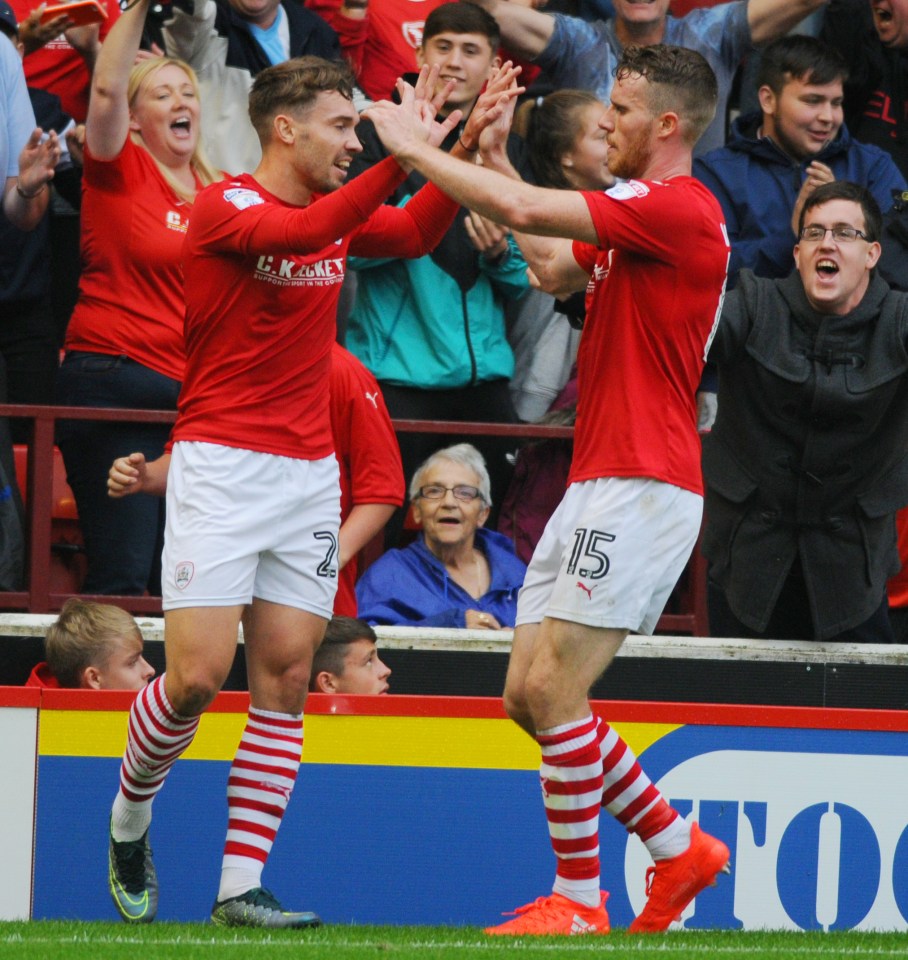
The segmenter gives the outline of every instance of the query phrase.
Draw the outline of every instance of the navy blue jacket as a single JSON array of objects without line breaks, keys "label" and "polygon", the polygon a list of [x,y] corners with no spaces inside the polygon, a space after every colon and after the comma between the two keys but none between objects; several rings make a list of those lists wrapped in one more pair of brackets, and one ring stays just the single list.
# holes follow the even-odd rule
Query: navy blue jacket
[{"label": "navy blue jacket", "polygon": [[757,132],[762,122],[762,113],[753,113],[735,120],[727,146],[712,151],[694,161],[692,173],[714,193],[724,212],[732,249],[729,271],[729,287],[734,285],[739,269],[751,269],[757,276],[776,279],[788,276],[794,267],[793,250],[796,240],[790,221],[797,197],[805,178],[805,170],[813,158],[831,167],[837,180],[849,180],[865,186],[873,195],[884,213],[893,205],[892,191],[905,189],[904,178],[888,154],[877,147],[854,141],[843,123],[838,136],[817,155],[799,163],[793,160],[767,137],[757,138]]},{"label": "navy blue jacket", "polygon": [[475,537],[476,547],[486,556],[491,574],[489,591],[479,599],[474,598],[449,577],[443,563],[428,550],[421,536],[405,549],[388,551],[364,572],[356,587],[358,616],[372,624],[464,628],[466,610],[473,609],[492,614],[502,626],[513,627],[515,622],[517,593],[523,582],[527,567],[516,555],[511,541],[499,533],[478,528]]}]

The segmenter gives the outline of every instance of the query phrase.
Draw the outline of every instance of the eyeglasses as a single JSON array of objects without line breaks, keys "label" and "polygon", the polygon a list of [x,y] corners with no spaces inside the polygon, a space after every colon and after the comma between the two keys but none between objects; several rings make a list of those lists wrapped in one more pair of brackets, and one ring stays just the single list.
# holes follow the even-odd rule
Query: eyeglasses
[{"label": "eyeglasses", "polygon": [[810,242],[818,242],[823,240],[827,232],[831,232],[834,241],[838,243],[850,243],[860,238],[870,243],[870,238],[863,232],[853,227],[842,224],[837,224],[832,227],[825,227],[818,225],[810,225],[803,228],[800,234],[800,239]]},{"label": "eyeglasses", "polygon": [[469,485],[460,484],[449,488],[439,484],[422,486],[418,491],[418,497],[429,500],[439,500],[444,498],[447,492],[451,491],[456,499],[465,502],[471,502],[477,498],[485,499],[477,487]]}]

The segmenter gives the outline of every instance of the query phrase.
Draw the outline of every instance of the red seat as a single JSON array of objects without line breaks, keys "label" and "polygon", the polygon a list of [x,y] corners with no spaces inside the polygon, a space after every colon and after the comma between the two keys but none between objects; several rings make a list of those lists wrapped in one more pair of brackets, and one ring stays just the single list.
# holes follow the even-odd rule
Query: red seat
[{"label": "red seat", "polygon": [[[86,569],[84,542],[78,520],[78,514],[74,495],[66,480],[66,473],[60,449],[53,447],[53,459],[51,529],[51,592],[78,593],[84,580]],[[17,481],[23,502],[27,506],[27,464],[28,446],[16,443],[13,448]]]}]

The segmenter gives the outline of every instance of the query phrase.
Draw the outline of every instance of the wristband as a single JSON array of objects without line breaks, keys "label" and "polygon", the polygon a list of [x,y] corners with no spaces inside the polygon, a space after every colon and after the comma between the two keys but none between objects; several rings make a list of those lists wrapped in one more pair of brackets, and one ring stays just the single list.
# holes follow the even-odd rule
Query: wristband
[{"label": "wristband", "polygon": [[465,151],[469,153],[476,153],[479,149],[479,144],[472,148],[467,147],[463,140],[462,135],[458,137],[458,142]]},{"label": "wristband", "polygon": [[30,201],[37,198],[47,187],[47,183],[45,182],[33,193],[30,194],[23,191],[17,179],[16,186],[16,191],[20,197],[27,201]]}]

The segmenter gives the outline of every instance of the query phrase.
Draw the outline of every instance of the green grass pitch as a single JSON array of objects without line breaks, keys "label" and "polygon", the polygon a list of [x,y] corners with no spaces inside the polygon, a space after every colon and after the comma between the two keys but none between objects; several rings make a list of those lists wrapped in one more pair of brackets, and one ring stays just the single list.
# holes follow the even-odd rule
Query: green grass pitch
[{"label": "green grass pitch", "polygon": [[477,928],[427,927],[380,927],[332,925],[309,931],[273,931],[224,929],[201,924],[158,923],[146,926],[127,926],[120,924],[37,921],[0,923],[0,959],[5,960],[220,960],[434,960],[552,960],[563,957],[573,960],[623,958],[631,960],[789,960],[826,960],[830,958],[904,958],[908,953],[908,934],[901,933],[704,932],[672,932],[658,936],[628,937],[619,929],[604,937],[498,939],[484,936]]}]

